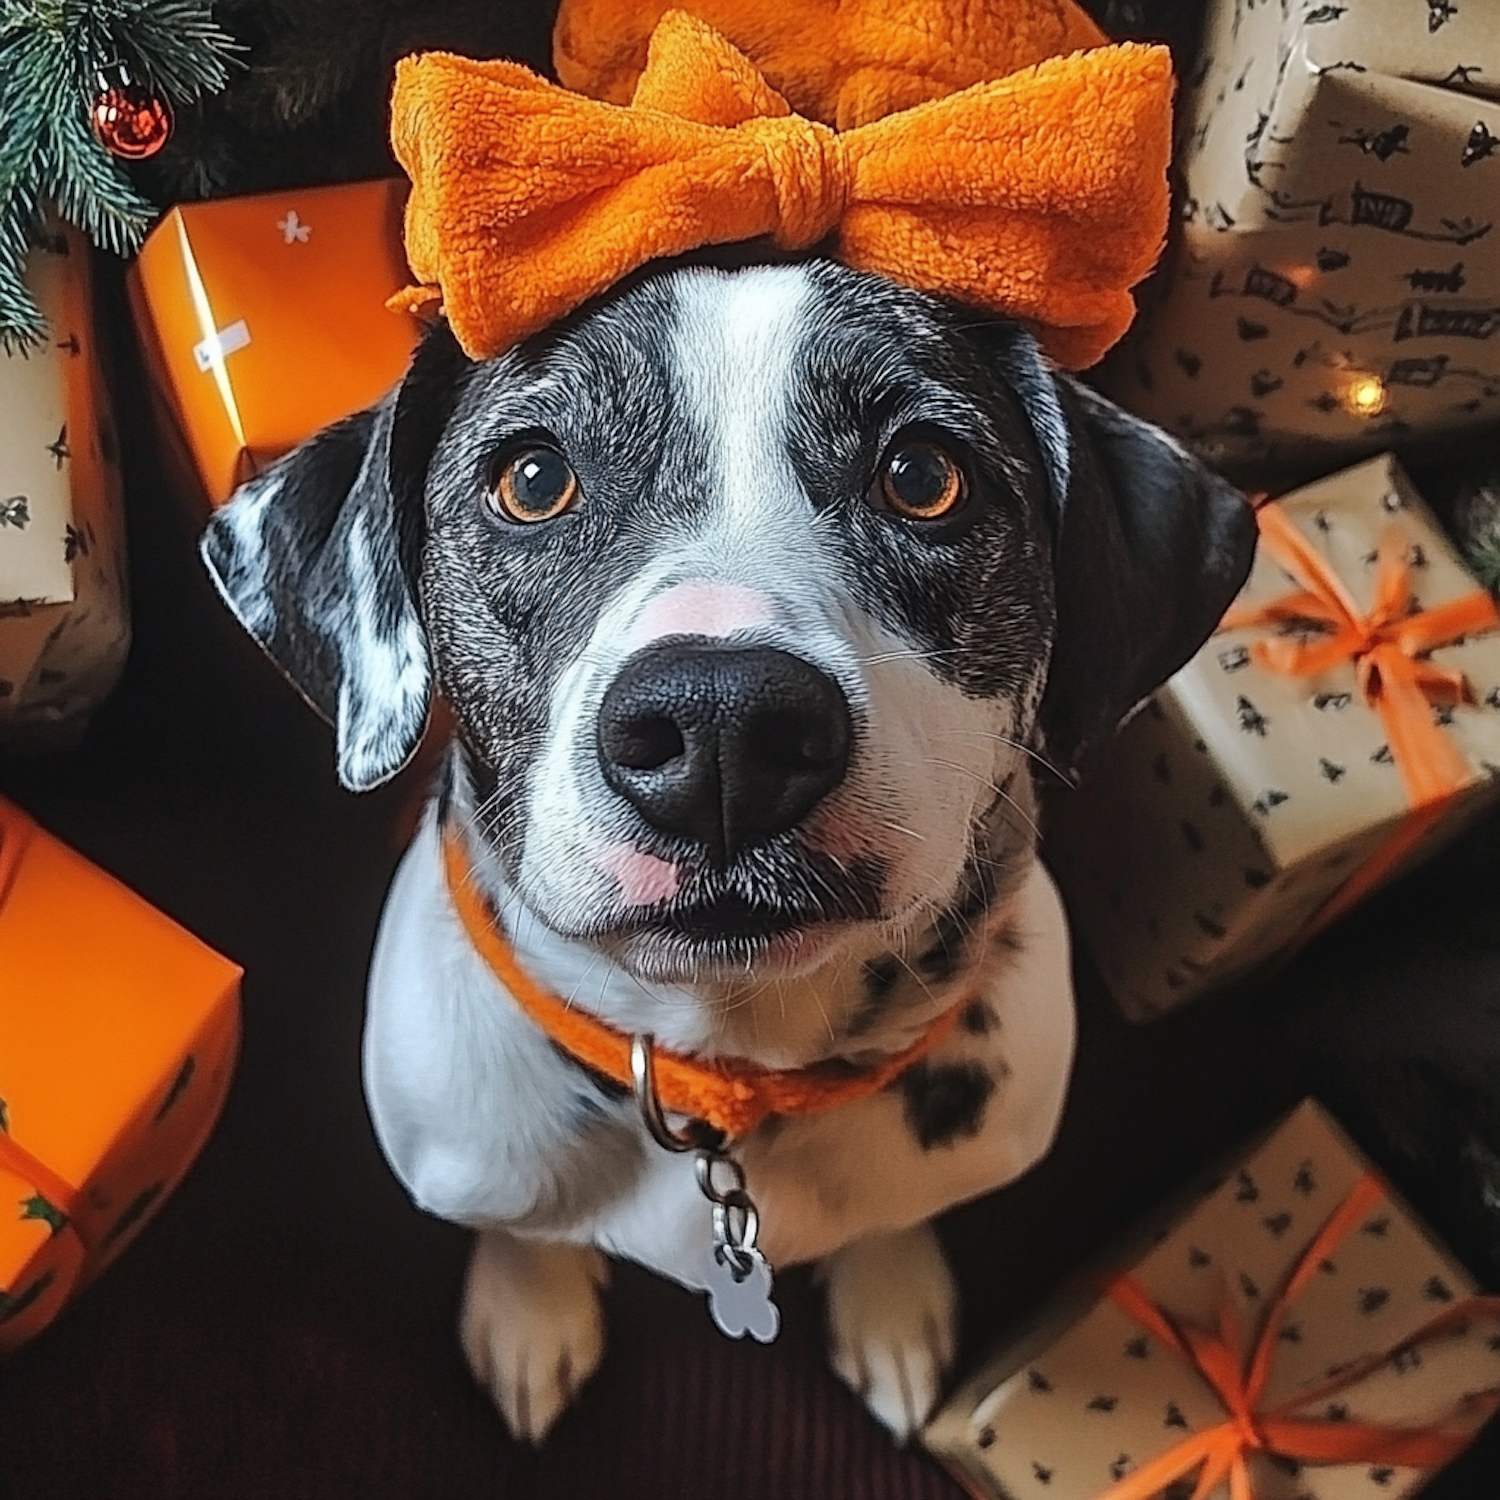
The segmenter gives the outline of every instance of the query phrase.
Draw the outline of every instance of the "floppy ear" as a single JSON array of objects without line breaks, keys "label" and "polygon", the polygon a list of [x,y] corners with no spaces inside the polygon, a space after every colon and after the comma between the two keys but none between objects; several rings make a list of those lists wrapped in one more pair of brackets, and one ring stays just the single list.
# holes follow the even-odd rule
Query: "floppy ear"
[{"label": "floppy ear", "polygon": [[200,543],[201,554],[226,604],[311,704],[336,726],[338,778],[351,790],[369,790],[395,775],[413,755],[426,723],[433,679],[414,592],[426,468],[451,406],[463,358],[444,329],[424,339],[403,382],[376,406],[323,430],[245,485],[213,516]]},{"label": "floppy ear", "polygon": [[[1186,662],[1210,635],[1247,577],[1254,551],[1256,528],[1251,508],[1240,492],[1216,476],[1161,430],[1131,416],[1077,381],[1055,375],[1056,404],[1050,416],[1054,486],[1062,487],[1053,543],[1058,629],[1040,715],[1048,754],[1075,770],[1086,763],[1091,750],[1106,743],[1128,713]],[[1055,445],[1058,416],[1068,436],[1064,463]],[[1049,435],[1038,432],[1045,451]]]}]

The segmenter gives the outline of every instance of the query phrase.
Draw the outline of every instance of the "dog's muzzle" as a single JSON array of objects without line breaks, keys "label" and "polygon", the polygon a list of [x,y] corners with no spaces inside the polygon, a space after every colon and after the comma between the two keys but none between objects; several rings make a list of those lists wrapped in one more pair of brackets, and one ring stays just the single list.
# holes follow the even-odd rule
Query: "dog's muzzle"
[{"label": "dog's muzzle", "polygon": [[680,640],[646,648],[629,661],[603,697],[597,721],[597,754],[605,781],[655,830],[700,844],[721,868],[742,850],[791,829],[844,779],[853,734],[848,702],[836,681],[800,657],[777,649]]}]

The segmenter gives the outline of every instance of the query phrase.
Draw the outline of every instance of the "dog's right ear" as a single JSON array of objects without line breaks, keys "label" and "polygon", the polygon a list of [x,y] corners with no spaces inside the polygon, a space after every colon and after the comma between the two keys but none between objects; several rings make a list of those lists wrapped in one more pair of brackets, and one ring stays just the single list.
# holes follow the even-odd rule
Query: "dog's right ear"
[{"label": "dog's right ear", "polygon": [[402,383],[376,406],[327,428],[243,486],[212,518],[200,544],[201,554],[226,604],[309,702],[336,727],[338,778],[353,791],[371,789],[406,765],[421,739],[430,704],[432,673],[414,589],[423,525],[423,487],[428,464],[468,364],[445,328],[423,340]]}]

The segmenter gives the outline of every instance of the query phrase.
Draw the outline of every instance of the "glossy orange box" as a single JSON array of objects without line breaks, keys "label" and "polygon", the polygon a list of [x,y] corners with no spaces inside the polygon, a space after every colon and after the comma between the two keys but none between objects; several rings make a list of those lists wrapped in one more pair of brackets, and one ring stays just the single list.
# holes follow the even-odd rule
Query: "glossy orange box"
[{"label": "glossy orange box", "polygon": [[207,1139],[227,1094],[238,1046],[240,969],[41,829],[17,808],[0,798],[0,1356],[50,1324],[65,1302],[120,1253],[179,1182]]},{"label": "glossy orange box", "polygon": [[321,428],[375,402],[400,380],[421,327],[409,314],[387,311],[386,300],[411,283],[402,245],[402,212],[408,185],[401,179],[306,189],[178,206],[157,223],[130,272],[131,301],[159,404],[169,413],[210,503],[222,504],[239,484]]}]

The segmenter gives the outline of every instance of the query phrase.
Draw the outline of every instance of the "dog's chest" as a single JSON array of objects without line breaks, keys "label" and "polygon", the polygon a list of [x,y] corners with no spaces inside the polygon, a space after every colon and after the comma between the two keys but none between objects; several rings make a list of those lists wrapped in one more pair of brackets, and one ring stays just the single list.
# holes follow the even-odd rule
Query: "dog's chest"
[{"label": "dog's chest", "polygon": [[[442,885],[435,828],[428,823],[402,863],[384,914],[372,975],[365,1045],[366,1089],[377,1133],[392,1166],[419,1205],[442,1217],[473,1225],[498,1224],[541,1238],[594,1244],[691,1285],[701,1285],[711,1246],[710,1206],[697,1187],[691,1158],[668,1153],[649,1140],[629,1100],[580,1071],[517,1009],[463,937]],[[1054,891],[1038,864],[1018,891],[1007,947],[962,990],[959,1020],[942,1044],[880,1094],[818,1115],[768,1121],[735,1146],[762,1217],[762,1243],[774,1266],[817,1258],[864,1234],[918,1223],[952,1204],[1010,1181],[1046,1152],[1060,1111],[1072,1051],[1073,1017],[1065,929]]]}]

